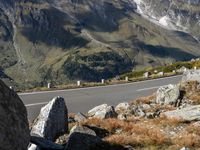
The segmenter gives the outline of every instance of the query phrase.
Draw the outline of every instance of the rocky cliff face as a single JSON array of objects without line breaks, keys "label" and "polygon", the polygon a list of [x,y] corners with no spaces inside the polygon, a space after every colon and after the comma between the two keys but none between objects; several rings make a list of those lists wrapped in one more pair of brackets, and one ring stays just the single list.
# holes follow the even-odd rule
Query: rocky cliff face
[{"label": "rocky cliff face", "polygon": [[[0,43],[2,43],[0,49],[0,63],[1,72],[15,81],[16,85],[36,86],[40,86],[45,84],[50,81],[60,84],[63,83],[78,79],[92,81],[114,76],[127,71],[140,67],[164,64],[178,60],[183,60],[192,58],[199,55],[199,44],[196,37],[198,37],[198,25],[195,19],[199,6],[191,4],[185,5],[178,0],[176,6],[180,6],[180,15],[176,14],[177,10],[175,6],[166,1],[148,1],[120,0],[116,1],[108,0],[103,0],[99,1],[95,0],[76,1],[68,0],[39,0],[35,1],[29,0],[0,0]],[[186,6],[191,7],[193,11],[190,13],[189,22],[190,27],[186,31],[185,18],[181,19],[181,26],[184,26],[184,30],[174,22],[178,16],[187,16],[187,11]],[[148,15],[152,18],[157,18],[158,26],[146,19],[148,9],[152,11]],[[170,11],[175,13],[174,17],[169,16],[172,13],[164,12],[170,4]],[[162,21],[165,16],[172,18],[170,22]],[[168,22],[167,29],[159,25],[164,22]],[[167,30],[170,28],[177,30]]]},{"label": "rocky cliff face", "polygon": [[199,42],[200,38],[200,33],[199,29],[200,25],[200,1],[198,0],[134,0],[137,5],[137,11],[144,16],[154,22],[168,29],[175,30],[177,30],[189,33],[193,35]]}]

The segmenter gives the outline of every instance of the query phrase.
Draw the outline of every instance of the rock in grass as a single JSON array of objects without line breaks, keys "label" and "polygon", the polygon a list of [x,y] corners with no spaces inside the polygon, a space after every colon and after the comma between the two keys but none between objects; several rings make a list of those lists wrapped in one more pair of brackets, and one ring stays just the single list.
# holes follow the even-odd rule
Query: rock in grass
[{"label": "rock in grass", "polygon": [[80,122],[86,120],[87,118],[85,115],[79,112],[75,115],[74,119],[76,122]]},{"label": "rock in grass", "polygon": [[178,85],[174,85],[170,84],[170,85],[160,87],[157,91],[156,94],[156,103],[161,104],[176,104],[180,95],[179,85],[178,87]]},{"label": "rock in grass", "polygon": [[48,140],[52,141],[59,135],[68,131],[68,113],[66,105],[64,99],[60,97],[56,97],[51,101],[48,104],[42,108],[39,115],[33,124],[32,131],[31,129],[31,134],[35,134]]},{"label": "rock in grass", "polygon": [[189,106],[185,108],[179,110],[169,111],[164,113],[164,115],[170,118],[178,118],[183,120],[184,121],[200,121],[200,105],[195,105],[193,106]]},{"label": "rock in grass", "polygon": [[71,134],[75,132],[87,134],[91,135],[96,136],[96,134],[93,130],[88,128],[89,127],[79,125],[75,125],[70,131],[70,135]]},{"label": "rock in grass", "polygon": [[124,102],[119,104],[115,107],[115,110],[117,113],[124,112],[128,111],[130,108],[130,104],[128,102]]},{"label": "rock in grass", "polygon": [[100,105],[94,108],[89,111],[88,112],[88,116],[90,117],[94,117],[102,119],[112,118],[116,118],[117,117],[117,113],[115,111],[113,106],[108,106],[107,104],[103,104],[101,105]]},{"label": "rock in grass", "polygon": [[197,81],[200,83],[200,69],[196,70],[188,70],[185,72],[184,73],[182,77],[182,82],[185,83],[183,82]]},{"label": "rock in grass", "polygon": [[0,80],[0,149],[3,150],[14,150],[12,149],[19,150],[27,150],[28,145],[29,143],[30,135],[26,109],[23,103],[19,97],[14,91],[9,88]]}]

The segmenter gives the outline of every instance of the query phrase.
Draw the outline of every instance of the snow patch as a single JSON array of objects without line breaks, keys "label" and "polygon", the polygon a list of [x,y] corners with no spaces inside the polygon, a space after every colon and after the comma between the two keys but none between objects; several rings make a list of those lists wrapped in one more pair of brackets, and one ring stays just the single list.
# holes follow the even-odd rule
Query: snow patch
[{"label": "snow patch", "polygon": [[160,24],[167,27],[169,24],[168,22],[171,20],[166,16],[165,16],[163,17],[159,20],[159,22]]}]

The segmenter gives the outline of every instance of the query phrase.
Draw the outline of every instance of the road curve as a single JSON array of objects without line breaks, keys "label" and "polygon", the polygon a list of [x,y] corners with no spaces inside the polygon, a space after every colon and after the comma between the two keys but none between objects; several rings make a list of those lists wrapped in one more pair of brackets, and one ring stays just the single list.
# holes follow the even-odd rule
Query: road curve
[{"label": "road curve", "polygon": [[106,103],[110,105],[114,105],[114,106],[121,102],[126,101],[130,101],[143,96],[146,96],[155,92],[158,87],[169,84],[173,84],[178,83],[181,79],[181,75],[177,76],[175,76],[157,79],[137,82],[129,83],[125,84],[111,85],[98,87],[94,87],[75,89],[62,90],[52,91],[39,92],[27,93],[20,93],[19,95],[22,100],[26,106],[27,107],[28,115],[29,120],[33,120],[39,113],[41,107],[48,103],[53,97],[58,96],[64,97],[68,108],[69,112],[86,112],[90,109],[96,106],[101,104]]}]

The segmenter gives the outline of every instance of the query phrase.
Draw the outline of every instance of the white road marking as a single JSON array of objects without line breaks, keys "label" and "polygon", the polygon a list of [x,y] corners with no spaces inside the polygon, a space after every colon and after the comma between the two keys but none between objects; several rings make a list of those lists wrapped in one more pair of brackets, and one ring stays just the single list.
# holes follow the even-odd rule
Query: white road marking
[{"label": "white road marking", "polygon": [[48,103],[49,102],[41,102],[39,103],[28,104],[24,106],[29,107],[40,105],[44,105]]},{"label": "white road marking", "polygon": [[[154,86],[156,87],[151,87],[142,89],[138,89],[137,92],[146,91],[153,89],[157,89],[162,86]],[[164,86],[166,85],[161,85]]]},{"label": "white road marking", "polygon": [[174,76],[162,78],[149,80],[141,81],[134,82],[121,84],[110,85],[102,86],[91,87],[83,88],[69,89],[61,90],[45,91],[34,92],[24,93],[18,93],[19,96],[30,95],[40,94],[51,93],[61,92],[74,91],[84,90],[91,89],[106,88],[110,87],[123,86],[135,84],[142,83],[146,82],[157,81],[165,79],[169,79],[179,77],[183,75],[176,75],[178,76]]}]

